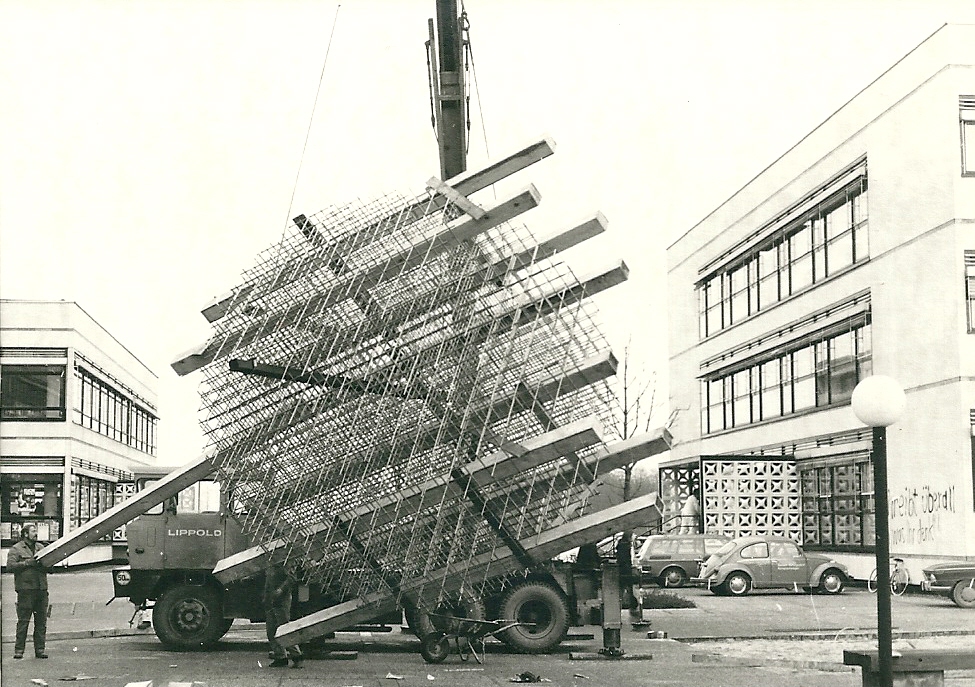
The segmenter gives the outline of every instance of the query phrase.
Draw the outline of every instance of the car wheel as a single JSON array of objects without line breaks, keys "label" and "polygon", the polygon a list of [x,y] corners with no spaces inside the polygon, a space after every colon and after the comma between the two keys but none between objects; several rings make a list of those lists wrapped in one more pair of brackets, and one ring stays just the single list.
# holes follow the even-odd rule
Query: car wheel
[{"label": "car wheel", "polygon": [[952,587],[951,598],[956,605],[962,608],[975,608],[975,578],[967,580],[961,580]]},{"label": "car wheel", "polygon": [[680,567],[674,566],[666,569],[662,572],[659,578],[659,586],[664,587],[678,588],[684,586],[689,579],[687,573]]},{"label": "car wheel", "polygon": [[743,596],[749,593],[752,587],[752,582],[750,577],[746,574],[742,572],[734,572],[728,576],[723,585],[726,593],[732,596]]},{"label": "car wheel", "polygon": [[845,577],[842,572],[836,569],[828,569],[821,575],[817,590],[822,593],[833,595],[841,593],[845,585]]}]

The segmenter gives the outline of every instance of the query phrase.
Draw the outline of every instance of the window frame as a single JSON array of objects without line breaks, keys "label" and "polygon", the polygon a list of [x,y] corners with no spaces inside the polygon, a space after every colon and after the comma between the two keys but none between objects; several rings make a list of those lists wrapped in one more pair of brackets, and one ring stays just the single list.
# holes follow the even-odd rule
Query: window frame
[{"label": "window frame", "polygon": [[960,96],[959,101],[960,156],[961,173],[963,177],[970,177],[975,176],[975,96]]},{"label": "window frame", "polygon": [[[0,420],[22,422],[65,422],[67,418],[67,382],[66,365],[62,364],[45,365],[23,364],[1,364],[0,369]],[[35,380],[32,384],[37,385],[37,379],[44,378],[45,382],[52,377],[59,378],[60,382],[57,392],[59,397],[59,405],[15,405],[12,396],[17,393],[13,387],[19,379],[22,384],[32,385],[27,376]],[[52,390],[46,382],[42,388],[47,395]]]}]

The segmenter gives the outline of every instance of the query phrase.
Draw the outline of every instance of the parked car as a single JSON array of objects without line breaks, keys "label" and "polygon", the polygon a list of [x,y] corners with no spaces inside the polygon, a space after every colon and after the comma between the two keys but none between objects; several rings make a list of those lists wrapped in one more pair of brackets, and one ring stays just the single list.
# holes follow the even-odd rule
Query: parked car
[{"label": "parked car", "polygon": [[923,570],[923,578],[921,582],[921,588],[925,591],[948,595],[957,606],[964,608],[975,608],[975,562],[969,561],[956,561],[932,565]]},{"label": "parked car", "polygon": [[707,534],[670,534],[668,535],[652,535],[646,538],[636,556],[634,563],[641,571],[641,581],[651,581],[662,587],[682,587],[692,578],[696,578],[703,562],[713,553],[731,540],[727,537]]},{"label": "parked car", "polygon": [[748,536],[732,540],[708,558],[701,571],[700,579],[712,593],[742,596],[757,588],[774,588],[778,587],[837,594],[843,591],[848,577],[848,569],[825,554],[807,553],[793,540],[785,537],[761,536]]}]

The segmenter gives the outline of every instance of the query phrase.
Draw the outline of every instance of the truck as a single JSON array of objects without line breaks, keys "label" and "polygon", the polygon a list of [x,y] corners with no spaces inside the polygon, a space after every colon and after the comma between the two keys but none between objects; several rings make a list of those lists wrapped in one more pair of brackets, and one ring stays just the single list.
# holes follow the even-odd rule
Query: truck
[{"label": "truck", "polygon": [[[170,649],[213,646],[237,618],[262,621],[262,576],[269,562],[284,564],[301,581],[290,621],[276,632],[284,644],[313,642],[334,632],[373,623],[406,622],[420,637],[430,633],[436,615],[513,620],[499,638],[519,652],[545,652],[560,644],[570,625],[592,621],[609,593],[598,558],[582,555],[573,563],[552,560],[560,553],[660,519],[662,506],[655,493],[592,513],[590,504],[604,473],[668,450],[671,438],[666,428],[612,441],[610,434],[617,403],[609,382],[618,364],[598,324],[590,298],[628,279],[624,261],[576,273],[561,259],[564,252],[604,232],[607,219],[599,213],[541,239],[515,220],[541,202],[534,186],[485,207],[474,195],[554,153],[552,140],[545,137],[473,173],[466,170],[464,131],[463,15],[457,18],[456,2],[437,0],[439,35],[430,20],[430,77],[442,168],[417,197],[391,196],[293,218],[280,242],[260,254],[239,285],[201,309],[214,331],[207,341],[179,356],[171,366],[180,375],[200,372],[207,452],[39,552],[41,564],[52,565],[125,523],[129,564],[112,571],[115,595],[152,612],[156,635]],[[208,480],[220,482],[217,507],[209,512],[179,512],[179,492]]]}]

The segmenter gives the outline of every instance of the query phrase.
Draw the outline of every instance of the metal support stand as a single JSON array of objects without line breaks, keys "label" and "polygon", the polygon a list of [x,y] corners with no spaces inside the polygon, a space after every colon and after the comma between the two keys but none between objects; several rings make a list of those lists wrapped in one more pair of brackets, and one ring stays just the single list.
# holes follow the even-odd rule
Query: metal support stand
[{"label": "metal support stand", "polygon": [[613,657],[621,657],[624,653],[621,647],[622,608],[620,590],[620,581],[617,562],[613,561],[602,562],[602,612],[603,646],[598,653],[604,656]]}]

